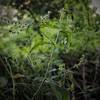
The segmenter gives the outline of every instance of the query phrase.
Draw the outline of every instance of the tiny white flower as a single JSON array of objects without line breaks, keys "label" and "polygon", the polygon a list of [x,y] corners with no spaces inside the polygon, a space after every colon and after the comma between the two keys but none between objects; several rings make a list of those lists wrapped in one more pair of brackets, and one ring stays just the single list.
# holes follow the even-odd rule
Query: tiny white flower
[{"label": "tiny white flower", "polygon": [[90,3],[89,8],[93,9],[95,7],[91,4]]},{"label": "tiny white flower", "polygon": [[94,17],[96,17],[96,14],[91,15]]}]

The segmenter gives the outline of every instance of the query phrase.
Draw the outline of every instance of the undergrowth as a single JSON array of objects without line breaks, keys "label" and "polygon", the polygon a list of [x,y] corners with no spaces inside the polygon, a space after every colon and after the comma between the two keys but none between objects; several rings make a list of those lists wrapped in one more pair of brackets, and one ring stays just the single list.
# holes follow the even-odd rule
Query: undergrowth
[{"label": "undergrowth", "polygon": [[[27,17],[16,22],[9,21],[7,18],[0,20],[3,23],[0,26],[0,83],[0,100],[45,100],[43,99],[50,100],[93,100],[91,99],[97,100],[97,99],[100,89],[99,85],[100,85],[99,75],[100,59],[100,29],[99,31],[100,26],[99,22],[100,16],[97,14],[84,3],[81,2],[76,5],[77,1],[72,3],[68,1],[60,11],[59,9],[59,18],[54,18],[50,19],[49,13],[43,16],[37,16],[33,18],[34,15]],[[69,8],[73,6],[73,10]]]}]

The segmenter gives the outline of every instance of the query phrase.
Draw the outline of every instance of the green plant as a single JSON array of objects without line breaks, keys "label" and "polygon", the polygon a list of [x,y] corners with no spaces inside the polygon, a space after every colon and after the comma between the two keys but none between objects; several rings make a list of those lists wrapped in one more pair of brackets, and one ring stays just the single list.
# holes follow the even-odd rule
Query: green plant
[{"label": "green plant", "polygon": [[[89,63],[92,67],[92,65],[88,57],[94,57],[93,60],[97,59],[91,54],[96,51],[96,49],[100,47],[100,38],[99,40],[100,34],[99,29],[98,29],[100,26],[97,22],[99,21],[99,15],[96,15],[94,11],[88,7],[88,1],[82,1],[77,4],[77,0],[76,1],[68,0],[64,5],[64,7],[58,12],[59,18],[55,18],[57,17],[50,19],[49,13],[43,16],[36,15],[34,20],[33,15],[25,19],[23,18],[27,15],[31,13],[27,11],[25,16],[21,19],[16,22],[9,21],[5,20],[5,25],[1,25],[0,28],[0,55],[2,55],[0,63],[1,62],[3,62],[2,66],[8,70],[9,75],[4,74],[4,78],[5,80],[7,76],[7,81],[12,80],[11,83],[6,83],[5,85],[6,89],[1,88],[0,93],[2,93],[1,99],[4,95],[5,97],[6,95],[8,100],[12,98],[15,99],[15,97],[19,99],[19,91],[23,95],[22,99],[26,100],[37,99],[35,100],[42,98],[41,100],[42,100],[44,95],[50,96],[54,96],[52,99],[54,98],[58,100],[67,100],[71,99],[70,96],[71,94],[73,99],[77,98],[75,91],[78,88],[86,97],[87,90],[90,90],[87,88],[89,88],[87,84],[82,84],[82,82],[77,83],[79,77],[79,82],[82,77],[84,83],[87,79],[83,77],[86,72],[85,73],[84,69]],[[92,56],[86,56],[88,55],[90,51],[91,55]],[[96,17],[91,17],[94,13]],[[10,84],[9,88],[6,86]],[[94,64],[98,67],[97,63]],[[85,88],[81,88],[81,84],[83,87]],[[10,92],[11,96],[8,95]],[[1,75],[0,79],[2,79]],[[13,87],[13,89],[9,89]],[[91,86],[90,89],[92,89]],[[29,93],[27,91],[28,89]],[[9,90],[8,92],[7,89]]]}]

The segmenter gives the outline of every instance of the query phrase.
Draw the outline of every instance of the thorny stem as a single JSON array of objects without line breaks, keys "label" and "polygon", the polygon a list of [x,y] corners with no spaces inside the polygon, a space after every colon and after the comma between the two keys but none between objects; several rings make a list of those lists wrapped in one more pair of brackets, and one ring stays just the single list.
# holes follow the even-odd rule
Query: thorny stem
[{"label": "thorny stem", "polygon": [[[82,58],[83,61],[81,62],[84,62],[82,65],[82,72],[83,84],[83,89],[85,93],[86,91],[86,69],[84,65],[85,63],[85,58],[84,54]],[[87,100],[87,97],[84,93],[85,100]]]},{"label": "thorny stem", "polygon": [[12,91],[13,96],[13,100],[15,100],[15,82],[13,77],[13,73],[11,67],[11,66],[7,60],[7,58],[5,58],[7,64],[9,68],[9,72],[12,79],[13,89],[13,93]]},{"label": "thorny stem", "polygon": [[[34,100],[35,97],[40,90],[46,79],[49,69],[51,62],[52,62],[53,52],[54,49],[53,48],[50,56],[50,59],[48,63],[46,72],[44,78],[41,83],[39,87],[35,93],[34,94],[32,98],[32,100]],[[59,36],[59,33],[58,33],[55,40],[55,42],[56,44]],[[50,39],[50,41],[51,41],[51,40]],[[54,45],[54,47],[55,47],[55,46]]]}]

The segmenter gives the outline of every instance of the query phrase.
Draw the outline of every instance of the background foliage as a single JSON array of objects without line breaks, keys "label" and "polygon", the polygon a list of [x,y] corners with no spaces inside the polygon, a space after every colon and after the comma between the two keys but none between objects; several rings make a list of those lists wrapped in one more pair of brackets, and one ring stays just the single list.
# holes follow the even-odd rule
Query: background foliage
[{"label": "background foliage", "polygon": [[[88,0],[58,0],[60,1],[54,0],[50,1],[46,0],[39,0],[35,1],[27,0],[8,0],[5,2],[1,0],[0,3],[2,7],[0,18],[0,70],[0,100],[45,100],[43,99],[50,100],[81,100],[79,99],[86,100],[93,100],[91,99],[97,100],[100,91],[99,88],[100,82],[99,78],[100,56],[100,29],[99,31],[100,25],[100,15],[96,14],[94,9],[89,8],[90,4]],[[7,14],[13,10],[14,14]]]}]

